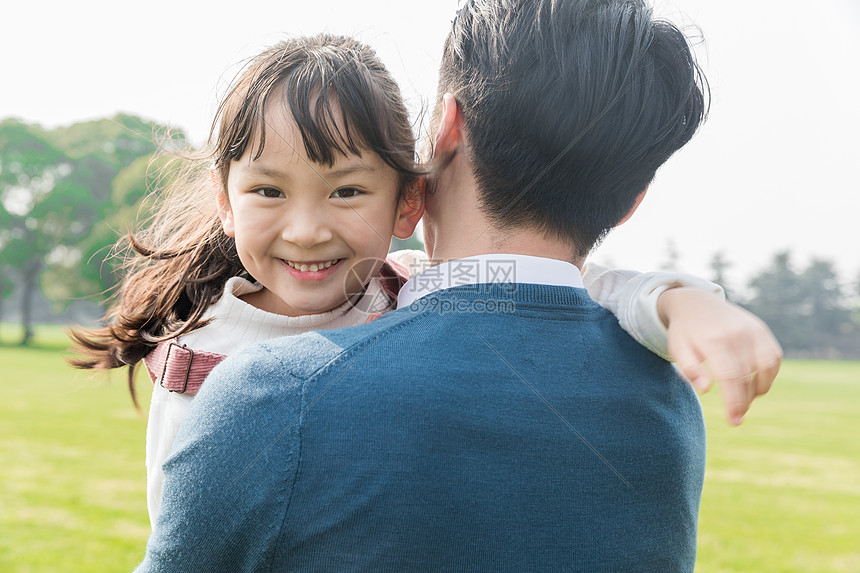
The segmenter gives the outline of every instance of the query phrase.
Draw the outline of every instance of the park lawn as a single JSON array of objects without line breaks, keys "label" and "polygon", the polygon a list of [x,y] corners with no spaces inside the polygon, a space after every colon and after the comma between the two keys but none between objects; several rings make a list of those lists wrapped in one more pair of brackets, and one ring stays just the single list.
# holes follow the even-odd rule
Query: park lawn
[{"label": "park lawn", "polygon": [[708,459],[699,526],[698,572],[860,572],[860,398],[860,361],[786,361],[770,394],[755,403],[742,427],[732,428],[722,421],[722,405],[717,391],[702,398],[708,430]]},{"label": "park lawn", "polygon": [[[37,348],[0,346],[0,572],[65,571],[129,571],[142,559],[149,530],[145,499],[144,443],[145,417],[132,408],[122,373],[115,373],[111,381],[69,369],[62,360],[67,343],[60,328],[37,329]],[[786,361],[773,392],[755,405],[741,428],[730,428],[724,420],[718,389],[702,398],[708,432],[708,465],[700,519],[698,572],[860,572],[860,415],[860,362]],[[150,394],[142,376],[137,388],[144,409]],[[8,344],[13,338],[8,325],[0,325],[0,340]]]},{"label": "park lawn", "polygon": [[[37,329],[36,348],[0,346],[0,523],[0,572],[50,572],[131,571],[142,558],[150,529],[146,510],[144,453],[146,417],[133,409],[122,373],[91,378],[88,373],[73,370],[63,362],[68,342],[58,327]],[[0,329],[0,339],[8,344],[13,339],[8,325]],[[148,404],[149,389],[139,383],[142,404]]]}]

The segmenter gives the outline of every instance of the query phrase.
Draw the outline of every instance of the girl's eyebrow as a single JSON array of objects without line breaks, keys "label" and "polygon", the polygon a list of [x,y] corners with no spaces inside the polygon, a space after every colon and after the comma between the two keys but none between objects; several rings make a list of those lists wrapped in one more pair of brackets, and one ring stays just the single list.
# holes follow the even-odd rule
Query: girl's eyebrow
[{"label": "girl's eyebrow", "polygon": [[253,162],[245,166],[245,170],[257,174],[273,178],[282,178],[289,177],[289,174],[280,170],[253,163]]},{"label": "girl's eyebrow", "polygon": [[[365,164],[355,164],[346,166],[332,170],[322,170],[318,173],[322,176],[336,178],[347,176],[357,173],[367,173],[371,174],[375,172],[375,167]],[[290,178],[290,173],[285,171],[259,164],[251,163],[248,169],[253,172],[269,177],[276,178]]]},{"label": "girl's eyebrow", "polygon": [[350,165],[337,169],[323,172],[328,177],[332,177],[337,178],[346,176],[361,172],[373,174],[375,172],[375,168],[366,164],[356,164],[354,165]]}]

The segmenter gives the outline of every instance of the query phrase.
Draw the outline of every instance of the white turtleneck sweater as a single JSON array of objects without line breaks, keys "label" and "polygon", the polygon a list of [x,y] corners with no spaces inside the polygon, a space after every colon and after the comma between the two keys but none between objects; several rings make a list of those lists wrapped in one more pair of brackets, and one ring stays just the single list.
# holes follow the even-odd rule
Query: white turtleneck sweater
[{"label": "white turtleneck sweater", "polygon": [[[177,342],[194,349],[228,355],[265,340],[317,330],[331,330],[366,323],[371,312],[386,312],[395,308],[395,303],[385,293],[378,278],[371,279],[358,305],[348,301],[334,310],[321,314],[292,317],[270,313],[259,309],[241,300],[241,296],[260,290],[260,286],[235,276],[226,283],[223,295],[207,312],[204,318],[212,318],[212,323],[179,338]],[[667,359],[666,330],[657,313],[656,302],[662,291],[675,286],[691,286],[722,294],[722,289],[712,283],[684,274],[663,272],[647,273],[610,269],[588,262],[582,274],[583,283],[593,300],[616,315],[622,328],[642,345]],[[180,426],[187,416],[194,395],[174,393],[162,388],[156,379],[154,386],[146,436],[147,497],[150,520],[153,527],[159,511],[164,480],[162,465],[170,454]],[[426,254],[420,251],[400,251],[390,256],[414,275],[428,266]]]}]

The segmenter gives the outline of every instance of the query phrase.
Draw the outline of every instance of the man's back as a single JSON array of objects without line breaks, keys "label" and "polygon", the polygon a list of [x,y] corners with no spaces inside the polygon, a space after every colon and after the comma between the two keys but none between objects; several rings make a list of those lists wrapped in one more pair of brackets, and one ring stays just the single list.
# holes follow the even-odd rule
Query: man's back
[{"label": "man's back", "polygon": [[[704,471],[704,428],[696,396],[665,362],[645,351],[620,330],[613,316],[589,300],[582,289],[525,284],[461,286],[419,299],[413,310],[401,310],[363,327],[276,341],[225,364],[199,395],[189,432],[165,468],[169,480],[203,480],[219,493],[214,496],[191,491],[165,501],[157,537],[150,541],[150,555],[165,551],[181,563],[182,543],[212,543],[212,551],[203,551],[217,570],[466,569],[491,570],[692,570],[695,556],[696,518]],[[187,531],[187,523],[209,524],[198,531]],[[226,536],[229,551],[218,552]]]}]

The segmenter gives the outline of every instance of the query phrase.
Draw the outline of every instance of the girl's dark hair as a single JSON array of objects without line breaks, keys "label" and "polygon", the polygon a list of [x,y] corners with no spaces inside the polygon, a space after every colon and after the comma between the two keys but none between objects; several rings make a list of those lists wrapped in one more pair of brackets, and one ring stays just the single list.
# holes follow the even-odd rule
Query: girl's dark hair
[{"label": "girl's dark hair", "polygon": [[87,369],[110,369],[129,365],[129,390],[137,407],[133,382],[134,366],[158,344],[209,324],[203,317],[207,308],[219,298],[229,277],[247,275],[237,255],[234,240],[224,233],[216,208],[216,193],[224,193],[231,162],[250,152],[255,159],[263,152],[267,133],[264,111],[269,101],[281,101],[300,130],[307,155],[312,161],[331,166],[337,154],[346,155],[372,150],[400,174],[400,195],[414,188],[423,171],[416,162],[414,134],[398,86],[372,49],[349,37],[322,34],[283,41],[254,57],[239,75],[221,103],[211,127],[208,148],[181,159],[175,158],[161,179],[169,183],[153,192],[155,205],[137,232],[128,234],[116,247],[117,256],[123,257],[122,280],[102,328],[72,330],[70,334],[80,355],[68,361],[75,367]]}]

